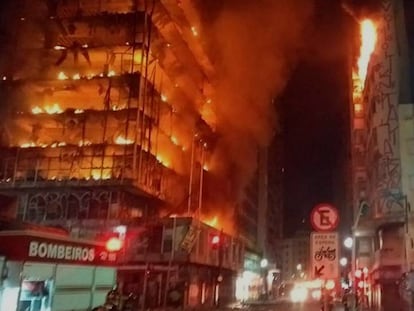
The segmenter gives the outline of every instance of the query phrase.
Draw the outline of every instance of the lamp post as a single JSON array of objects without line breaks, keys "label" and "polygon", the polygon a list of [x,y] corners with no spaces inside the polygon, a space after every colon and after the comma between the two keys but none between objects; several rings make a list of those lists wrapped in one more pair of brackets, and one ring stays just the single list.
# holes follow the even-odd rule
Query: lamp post
[{"label": "lamp post", "polygon": [[267,299],[268,292],[267,275],[268,260],[265,258],[263,258],[260,262],[260,266],[262,271],[263,285],[263,289],[262,294],[264,294],[264,298]]},{"label": "lamp post", "polygon": [[[357,245],[356,240],[356,233],[359,223],[361,216],[368,207],[368,205],[365,201],[361,201],[358,207],[358,209],[356,215],[355,220],[351,228],[352,232],[352,240],[348,239],[346,239],[347,241],[347,245],[352,249],[351,266],[351,272],[352,286],[354,290],[355,299],[354,300],[353,310],[356,310],[357,304],[357,294],[356,296],[357,289],[357,285],[355,281],[355,272],[357,268],[356,265],[356,249]],[[345,245],[345,240],[344,243]]]}]

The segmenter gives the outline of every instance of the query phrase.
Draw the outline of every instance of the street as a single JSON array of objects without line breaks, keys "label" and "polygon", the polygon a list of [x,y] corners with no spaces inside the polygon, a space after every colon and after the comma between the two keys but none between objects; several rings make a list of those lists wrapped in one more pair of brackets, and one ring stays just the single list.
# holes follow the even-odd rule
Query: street
[{"label": "street", "polygon": [[[238,310],[243,310],[250,311],[320,311],[321,307],[319,303],[294,303],[296,304],[285,302],[275,302],[273,303],[258,303],[250,304]],[[337,303],[332,311],[343,311],[343,306]],[[237,309],[232,309],[235,310]]]}]

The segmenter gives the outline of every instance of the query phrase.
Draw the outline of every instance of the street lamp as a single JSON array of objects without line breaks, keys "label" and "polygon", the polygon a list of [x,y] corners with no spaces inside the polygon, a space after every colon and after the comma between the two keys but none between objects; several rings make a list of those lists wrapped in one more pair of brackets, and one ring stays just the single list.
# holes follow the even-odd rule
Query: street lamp
[{"label": "street lamp", "polygon": [[268,260],[265,258],[263,258],[260,263],[261,268],[263,268],[263,269],[267,267],[268,265]]},{"label": "street lamp", "polygon": [[346,248],[351,249],[353,246],[353,242],[354,242],[352,237],[347,237],[344,241],[344,245]]},{"label": "street lamp", "polygon": [[349,260],[345,257],[342,257],[340,260],[340,264],[343,268],[344,267],[347,265],[348,261]]},{"label": "street lamp", "polygon": [[303,270],[302,269],[302,264],[298,263],[300,264],[297,264],[296,269],[299,271]]}]

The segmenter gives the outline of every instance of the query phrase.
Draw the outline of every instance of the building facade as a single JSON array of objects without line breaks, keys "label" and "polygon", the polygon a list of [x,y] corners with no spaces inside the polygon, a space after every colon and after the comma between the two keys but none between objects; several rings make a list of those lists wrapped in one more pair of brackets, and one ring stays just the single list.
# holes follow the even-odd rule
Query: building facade
[{"label": "building facade", "polygon": [[[390,310],[395,307],[396,301],[403,302],[400,285],[404,273],[412,270],[412,235],[413,225],[411,208],[413,200],[413,154],[412,145],[414,133],[412,90],[412,57],[412,38],[408,36],[414,30],[409,17],[414,13],[411,1],[385,0],[379,3],[379,10],[372,18],[372,22],[361,19],[361,48],[357,56],[356,69],[353,76],[353,99],[351,109],[352,175],[352,191],[353,195],[355,250],[355,269],[367,268],[369,272],[369,286],[359,289],[371,305],[381,310]],[[371,42],[372,50],[367,53],[367,47]]]},{"label": "building facade", "polygon": [[280,148],[281,136],[276,136],[273,143],[268,147],[259,149],[257,153],[257,168],[251,182],[247,185],[246,190],[242,195],[236,215],[236,218],[240,226],[244,226],[248,230],[244,231],[247,236],[240,235],[243,241],[244,239],[246,247],[245,249],[246,259],[244,268],[247,273],[246,279],[254,278],[256,285],[252,291],[252,297],[259,297],[262,295],[272,295],[274,287],[280,282],[281,254],[280,248],[282,239],[283,224],[282,199],[282,178],[283,174],[281,152]]},{"label": "building facade", "polygon": [[286,282],[298,280],[305,280],[310,274],[309,267],[310,261],[310,232],[297,232],[293,237],[284,239],[282,243],[282,247],[281,251],[282,255],[281,276],[282,282]]}]

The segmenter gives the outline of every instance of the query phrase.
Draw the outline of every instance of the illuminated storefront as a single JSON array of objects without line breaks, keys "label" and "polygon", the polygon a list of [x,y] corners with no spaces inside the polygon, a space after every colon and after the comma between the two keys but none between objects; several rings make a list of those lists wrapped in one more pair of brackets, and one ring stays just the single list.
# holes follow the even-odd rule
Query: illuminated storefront
[{"label": "illuminated storefront", "polygon": [[33,231],[5,231],[0,233],[0,266],[1,272],[0,303],[0,311],[19,311],[78,310],[87,309],[104,304],[107,292],[113,288],[116,282],[116,271],[115,264],[117,260],[117,253],[107,250],[106,245],[82,240],[75,240],[63,235],[58,235]]}]

